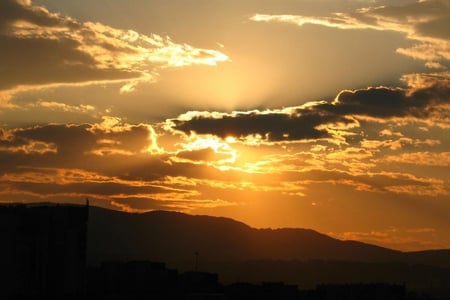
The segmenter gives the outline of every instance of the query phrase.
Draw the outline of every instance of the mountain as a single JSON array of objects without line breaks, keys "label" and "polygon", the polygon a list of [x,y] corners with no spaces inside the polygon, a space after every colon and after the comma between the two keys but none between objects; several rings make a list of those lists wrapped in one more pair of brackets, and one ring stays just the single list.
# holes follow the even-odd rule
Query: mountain
[{"label": "mountain", "polygon": [[[355,241],[341,241],[309,229],[258,229],[252,228],[243,223],[228,218],[204,216],[196,216],[175,212],[157,211],[140,214],[134,214],[115,211],[90,206],[88,230],[88,263],[94,265],[107,260],[134,260],[141,259],[164,262],[179,268],[194,268],[196,258],[203,266],[215,262],[237,262],[261,260],[299,261],[314,260],[359,262],[397,262],[421,264],[450,268],[450,250],[405,253]],[[197,259],[195,253],[199,253]]]},{"label": "mountain", "polygon": [[410,252],[404,253],[402,261],[406,262],[410,264],[419,264],[424,265],[435,266],[450,269],[450,249],[438,249],[434,250],[430,250]]}]

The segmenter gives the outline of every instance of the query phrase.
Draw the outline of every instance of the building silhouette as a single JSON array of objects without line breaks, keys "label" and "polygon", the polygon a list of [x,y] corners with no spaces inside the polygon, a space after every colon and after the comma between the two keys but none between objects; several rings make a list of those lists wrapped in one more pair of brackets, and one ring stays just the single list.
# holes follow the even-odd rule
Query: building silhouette
[{"label": "building silhouette", "polygon": [[406,299],[406,291],[404,285],[399,285],[383,283],[356,283],[352,284],[324,284],[317,286],[315,293],[315,299],[326,300],[336,300],[340,299],[353,300],[377,300],[381,299],[390,300],[402,300]]},{"label": "building silhouette", "polygon": [[114,298],[127,299],[146,298],[159,299],[177,292],[178,276],[178,270],[167,269],[164,263],[145,261],[132,261],[126,262],[110,261],[104,262],[99,267],[90,267],[88,270],[88,294],[90,299],[103,299]]},{"label": "building silhouette", "polygon": [[43,297],[50,298],[78,298],[85,294],[86,280],[86,238],[88,214],[88,202],[86,206],[44,205],[19,204],[9,205],[0,205],[0,233],[1,237],[0,258],[0,299],[38,299]]}]

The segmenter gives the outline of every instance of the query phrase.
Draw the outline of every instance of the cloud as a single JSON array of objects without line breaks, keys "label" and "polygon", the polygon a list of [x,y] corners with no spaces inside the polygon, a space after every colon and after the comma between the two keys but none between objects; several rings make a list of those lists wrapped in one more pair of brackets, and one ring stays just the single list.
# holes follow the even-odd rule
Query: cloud
[{"label": "cloud", "polygon": [[413,95],[409,97],[404,90],[379,87],[381,88],[372,88],[350,91],[342,91],[336,98],[334,103],[322,105],[322,109],[346,115],[361,115],[378,118],[403,117],[408,115],[412,116],[416,115],[419,116],[423,113],[423,109],[427,106],[432,99],[424,97],[417,97]]},{"label": "cloud", "polygon": [[202,163],[203,164],[214,165],[219,164],[217,165],[228,163],[234,160],[234,152],[217,152],[211,148],[204,148],[204,149],[180,151],[175,155],[171,157],[171,161],[178,162],[189,162],[194,164],[198,164]]},{"label": "cloud", "polygon": [[95,107],[91,105],[86,104],[76,105],[71,105],[55,101],[51,101],[39,100],[35,103],[32,103],[28,105],[28,107],[39,108],[41,108],[56,112],[58,111],[65,112],[83,113],[95,111]]},{"label": "cloud", "polygon": [[446,122],[450,104],[450,87],[440,80],[435,79],[434,84],[423,88],[406,89],[382,87],[353,90],[345,90],[339,93],[333,102],[324,101],[308,103],[302,106],[268,110],[237,111],[231,113],[207,112],[192,111],[167,121],[167,127],[177,132],[181,132],[187,135],[194,134],[206,135],[210,134],[225,139],[230,136],[234,137],[243,141],[252,137],[264,142],[296,141],[316,139],[333,138],[339,144],[338,140],[348,135],[348,129],[360,127],[357,119],[371,118],[373,120],[385,121],[397,118],[406,120]]},{"label": "cloud", "polygon": [[180,67],[192,65],[206,65],[213,66],[220,62],[228,60],[226,55],[216,50],[196,48],[190,45],[177,43],[166,37],[154,34],[144,35],[134,31],[114,28],[103,24],[89,22],[81,23],[74,19],[50,12],[46,8],[34,5],[29,2],[10,0],[0,2],[0,63],[2,67],[0,75],[0,94],[4,106],[8,104],[5,99],[11,97],[11,93],[32,88],[39,88],[58,85],[83,85],[96,83],[123,82],[122,92],[131,92],[138,82],[154,81],[159,69],[171,67]]},{"label": "cloud", "polygon": [[374,140],[366,139],[362,140],[360,144],[363,148],[370,149],[376,149],[378,150],[382,148],[388,148],[392,150],[399,150],[403,148],[407,145],[411,145],[415,146],[426,145],[431,146],[440,144],[440,140],[435,140],[427,139],[425,140],[415,139],[404,137],[396,139],[388,139]]},{"label": "cloud", "polygon": [[129,155],[147,152],[158,151],[158,146],[156,143],[156,133],[150,125],[141,124],[135,125],[123,124],[119,118],[104,117],[102,123],[73,125],[69,124],[52,124],[7,130],[8,129],[1,129],[0,148],[0,152],[16,152],[20,150],[26,154],[32,152],[36,152],[45,153],[50,152],[55,153],[63,160],[73,159],[81,157],[86,154],[102,155],[115,154],[124,154]]},{"label": "cloud", "polygon": [[161,180],[167,176],[180,176],[187,178],[210,176],[222,178],[227,176],[213,167],[231,160],[234,153],[223,145],[189,143],[180,144],[176,151],[168,153],[158,145],[158,135],[153,127],[147,124],[128,124],[115,117],[104,117],[101,122],[92,124],[51,124],[11,129],[0,128],[0,156],[2,163],[0,174],[1,197],[13,200],[22,197],[29,201],[46,199],[50,201],[68,201],[87,197],[103,201],[113,201],[124,204],[128,203],[128,199],[147,199],[148,205],[142,209],[160,208],[165,209],[187,209],[204,206],[211,207],[233,205],[228,201],[216,198],[202,198],[202,194],[195,188],[186,189]]},{"label": "cloud", "polygon": [[148,211],[148,209],[140,209],[132,208],[130,205],[114,201],[113,199],[110,203],[111,205],[112,206],[122,211],[130,213],[142,213]]},{"label": "cloud", "polygon": [[[112,201],[135,208],[127,199],[149,199],[149,206],[139,204],[141,209],[160,208],[186,209],[229,205],[242,193],[250,193],[252,197],[308,198],[319,185],[340,186],[360,192],[409,197],[444,197],[449,195],[448,184],[442,176],[415,170],[411,165],[408,171],[399,171],[391,161],[407,163],[417,159],[419,165],[430,165],[445,159],[430,153],[445,152],[446,142],[440,138],[447,129],[440,124],[449,123],[448,75],[424,76],[417,74],[407,78],[410,87],[406,89],[379,87],[340,92],[333,101],[317,101],[298,106],[275,109],[226,112],[189,112],[159,124],[128,124],[118,117],[107,116],[97,123],[73,124],[51,124],[0,130],[0,154],[2,161],[0,184],[3,189],[2,195],[35,199],[69,199],[89,197],[104,201],[110,206]],[[41,100],[37,105],[56,110],[81,110],[86,108]],[[417,129],[416,135],[411,135],[407,128],[432,124],[428,132]],[[421,153],[419,157],[402,156],[402,151]]]},{"label": "cloud", "polygon": [[14,153],[20,152],[28,154],[34,153],[38,154],[55,153],[57,152],[57,146],[53,143],[48,143],[40,141],[29,140],[29,141],[18,142],[14,143],[8,143],[4,141],[0,141],[0,151],[16,152]]},{"label": "cloud", "polygon": [[87,197],[94,200],[93,204],[110,207],[117,209],[111,202],[133,205],[135,209],[147,210],[152,209],[169,209],[173,204],[165,205],[164,201],[172,202],[177,202],[180,207],[184,202],[187,207],[189,204],[189,197],[199,194],[194,191],[170,188],[162,185],[149,182],[130,180],[124,180],[114,176],[110,176],[96,172],[91,172],[80,169],[44,168],[34,168],[24,167],[14,172],[0,176],[0,185],[2,189],[0,192],[0,197],[6,198],[13,202],[15,196],[27,199],[27,201],[39,201],[76,202]]},{"label": "cloud", "polygon": [[[363,148],[363,139],[352,145],[332,145],[315,140],[310,143],[274,144],[245,144],[237,139],[223,139],[210,135],[172,136],[170,131],[163,133],[157,125],[141,124],[128,124],[115,117],[105,117],[102,121],[92,124],[52,124],[22,128],[0,130],[0,155],[2,162],[0,173],[0,197],[10,200],[24,198],[28,201],[74,201],[88,197],[100,205],[117,209],[174,209],[187,211],[196,209],[240,205],[245,206],[248,201],[266,201],[270,199],[286,199],[311,202],[311,194],[324,185],[354,190],[360,193],[376,194],[388,197],[447,197],[450,193],[445,179],[433,178],[431,174],[412,174],[405,171],[395,171],[391,162],[377,156],[381,148]],[[382,139],[402,138],[393,127],[390,132],[384,130]],[[168,152],[159,144],[167,138],[171,139],[174,149]],[[301,115],[297,107],[278,110],[282,112]],[[305,110],[315,111],[322,103],[300,107]],[[160,151],[148,151],[150,146]],[[375,135],[380,136],[380,130],[375,130]],[[218,118],[222,114],[211,114]],[[273,111],[264,111],[267,115]]]},{"label": "cloud", "polygon": [[[200,112],[191,112],[187,120],[183,115],[176,119],[169,120],[173,123],[173,129],[189,134],[192,132],[199,134],[212,134],[224,139],[230,136],[242,139],[253,136],[262,140],[271,141],[281,141],[313,139],[324,138],[328,136],[327,131],[315,129],[316,127],[328,121],[332,122],[337,119],[331,115],[320,115],[305,109],[299,109],[303,114],[298,113],[294,110],[279,110],[240,112],[234,112],[230,114],[224,113],[218,113],[210,115]],[[350,122],[349,120],[341,119],[344,122]]]},{"label": "cloud", "polygon": [[414,196],[422,196],[437,197],[450,195],[450,190],[443,179],[422,176],[418,176],[404,172],[397,172],[357,170],[344,170],[320,168],[302,171],[292,170],[283,174],[283,180],[289,182],[293,185],[310,187],[313,185],[327,183],[327,184],[336,185],[350,186],[359,191],[364,191],[373,193],[396,194],[400,194]]},{"label": "cloud", "polygon": [[19,22],[28,22],[45,27],[68,27],[75,28],[79,26],[71,18],[60,18],[57,14],[51,13],[44,8],[43,7],[33,6],[30,1],[10,0],[5,0],[0,3],[0,32],[8,32],[12,23]]},{"label": "cloud", "polygon": [[416,43],[411,48],[398,48],[397,52],[411,57],[417,59],[424,60],[429,68],[447,68],[450,57],[450,48],[448,40],[450,36],[448,25],[450,22],[450,5],[448,1],[430,0],[409,3],[399,6],[387,5],[360,9],[352,13],[335,13],[334,15],[326,17],[312,17],[297,15],[278,15],[256,14],[249,19],[258,22],[274,22],[289,23],[301,26],[308,24],[323,26],[346,30],[358,29],[389,30],[404,33],[408,39],[412,40]]},{"label": "cloud", "polygon": [[435,86],[440,86],[445,87],[450,85],[450,71],[442,71],[444,72],[426,73],[415,73],[402,75],[401,80],[407,84],[410,88],[415,90],[420,89],[429,88]]},{"label": "cloud", "polygon": [[419,251],[425,249],[441,249],[446,248],[448,243],[446,234],[437,229],[428,227],[418,228],[405,228],[392,227],[388,228],[384,228],[379,230],[363,231],[360,232],[352,231],[337,233],[333,232],[329,232],[330,235],[343,240],[355,240],[369,243],[404,251]]},{"label": "cloud", "polygon": [[415,152],[411,153],[404,153],[399,155],[395,155],[387,156],[384,160],[388,162],[394,162],[399,163],[419,165],[428,166],[438,166],[443,167],[450,166],[450,152],[442,152],[438,153],[428,152]]}]

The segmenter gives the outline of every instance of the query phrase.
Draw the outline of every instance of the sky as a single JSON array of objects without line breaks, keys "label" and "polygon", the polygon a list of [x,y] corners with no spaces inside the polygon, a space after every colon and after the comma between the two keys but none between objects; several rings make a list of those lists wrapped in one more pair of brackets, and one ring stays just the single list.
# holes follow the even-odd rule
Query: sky
[{"label": "sky", "polygon": [[450,4],[447,0],[276,0],[107,0],[1,0],[0,5],[0,202],[38,202],[83,203],[89,198],[91,205],[130,212],[165,210],[229,217],[259,228],[299,227],[310,228],[340,239],[357,240],[404,251],[450,248]]}]

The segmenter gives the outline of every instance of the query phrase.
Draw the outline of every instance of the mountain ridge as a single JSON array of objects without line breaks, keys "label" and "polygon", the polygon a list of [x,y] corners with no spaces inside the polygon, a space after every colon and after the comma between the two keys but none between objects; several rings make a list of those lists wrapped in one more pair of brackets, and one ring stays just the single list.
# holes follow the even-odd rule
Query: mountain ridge
[{"label": "mountain ridge", "polygon": [[194,253],[199,253],[202,262],[207,263],[217,261],[280,260],[322,260],[376,262],[397,262],[421,264],[450,268],[450,263],[444,263],[450,256],[450,250],[432,250],[409,252],[404,252],[357,241],[345,241],[336,239],[311,229],[295,228],[259,229],[251,227],[244,223],[230,218],[201,215],[193,215],[171,211],[154,211],[142,213],[128,213],[91,206],[90,211],[88,231],[88,264],[97,264],[104,260],[124,260],[141,259],[162,261],[175,265],[192,265]]}]

